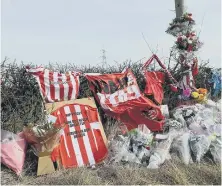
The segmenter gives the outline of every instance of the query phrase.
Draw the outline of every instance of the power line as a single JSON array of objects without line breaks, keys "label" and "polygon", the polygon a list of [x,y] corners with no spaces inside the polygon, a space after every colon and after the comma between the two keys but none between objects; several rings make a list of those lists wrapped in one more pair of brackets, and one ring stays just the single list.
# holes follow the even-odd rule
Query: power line
[{"label": "power line", "polygon": [[106,59],[107,59],[106,56],[106,50],[104,49],[100,50],[102,51],[102,57],[101,55],[102,61],[103,64],[107,64]]}]

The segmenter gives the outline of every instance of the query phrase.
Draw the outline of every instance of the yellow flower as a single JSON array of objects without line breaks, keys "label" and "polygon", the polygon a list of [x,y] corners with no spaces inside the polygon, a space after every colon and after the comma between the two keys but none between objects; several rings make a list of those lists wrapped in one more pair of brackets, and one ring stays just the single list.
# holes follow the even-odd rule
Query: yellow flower
[{"label": "yellow flower", "polygon": [[207,99],[206,95],[200,94],[199,95],[199,96],[197,100],[198,102],[203,103],[207,101]]},{"label": "yellow flower", "polygon": [[196,99],[199,97],[199,93],[197,92],[193,92],[192,91],[191,96]]},{"label": "yellow flower", "polygon": [[205,97],[203,94],[199,94],[199,97],[196,99],[199,101],[203,101]]}]

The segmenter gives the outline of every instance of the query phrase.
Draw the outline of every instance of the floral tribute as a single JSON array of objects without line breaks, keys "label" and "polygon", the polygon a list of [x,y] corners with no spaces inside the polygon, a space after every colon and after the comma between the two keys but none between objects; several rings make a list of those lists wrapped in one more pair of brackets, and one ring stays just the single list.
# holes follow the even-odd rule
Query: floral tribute
[{"label": "floral tribute", "polygon": [[[181,99],[185,101],[192,99],[197,99],[197,98],[198,97],[193,95],[199,95],[198,90],[195,86],[195,83],[194,78],[198,73],[198,62],[197,58],[195,54],[201,47],[203,43],[199,41],[199,38],[196,33],[193,27],[195,24],[195,22],[193,18],[191,13],[186,13],[181,16],[181,17],[173,19],[168,28],[166,31],[166,33],[170,34],[175,37],[176,37],[175,45],[174,47],[177,52],[178,56],[178,61],[181,66],[181,78],[178,82],[178,83],[177,87],[179,95],[178,97],[181,101]],[[206,94],[200,94],[203,95],[203,99],[198,99],[200,102],[200,100],[204,100]]]}]

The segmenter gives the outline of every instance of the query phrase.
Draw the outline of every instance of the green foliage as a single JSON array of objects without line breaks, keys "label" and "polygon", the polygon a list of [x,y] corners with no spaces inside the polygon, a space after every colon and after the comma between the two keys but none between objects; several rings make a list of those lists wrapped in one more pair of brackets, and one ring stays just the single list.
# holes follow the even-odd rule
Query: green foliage
[{"label": "green foliage", "polygon": [[24,65],[20,65],[13,63],[8,64],[4,61],[1,65],[1,120],[3,129],[11,131],[16,132],[21,130],[25,124],[32,123],[41,122],[43,118],[44,114],[43,100],[42,99],[39,90],[38,85],[34,78],[30,75],[26,73]]},{"label": "green foliage", "polygon": [[[24,64],[19,65],[15,62],[11,63],[7,63],[7,60],[4,60],[1,64],[1,114],[2,128],[10,131],[17,132],[22,130],[23,126],[31,123],[36,124],[43,124],[44,119],[45,115],[43,101],[39,91],[38,85],[35,80],[30,74],[26,73]],[[142,73],[142,67],[143,63],[141,61],[137,62],[126,61],[121,64],[111,65],[83,66],[78,66],[71,64],[64,65],[56,64],[50,64],[45,67],[54,70],[59,70],[60,72],[71,71],[80,71],[84,73],[99,73],[103,74],[108,73],[116,73],[121,72],[124,68],[129,67],[131,68],[136,78],[141,91],[143,92],[145,87],[145,81],[144,77]],[[211,69],[207,67],[208,63],[201,63],[199,69],[199,74],[196,78],[196,83],[197,87],[206,87],[203,81],[203,77],[208,80]],[[87,97],[92,95],[91,91],[89,90],[88,83],[85,77],[80,77],[80,89],[79,98]],[[169,86],[164,85],[164,91],[165,99],[164,104],[173,105],[173,100],[175,100],[175,94],[170,91]],[[170,70],[175,79],[180,79],[180,70]],[[108,117],[106,116],[98,105],[103,121],[106,121]]]}]

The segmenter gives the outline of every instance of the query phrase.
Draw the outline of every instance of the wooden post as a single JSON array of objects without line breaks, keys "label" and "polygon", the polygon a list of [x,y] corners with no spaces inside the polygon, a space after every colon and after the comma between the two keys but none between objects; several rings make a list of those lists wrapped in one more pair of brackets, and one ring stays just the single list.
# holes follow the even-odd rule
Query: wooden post
[{"label": "wooden post", "polygon": [[175,6],[176,14],[176,18],[177,18],[181,17],[184,13],[184,0],[175,0]]}]

